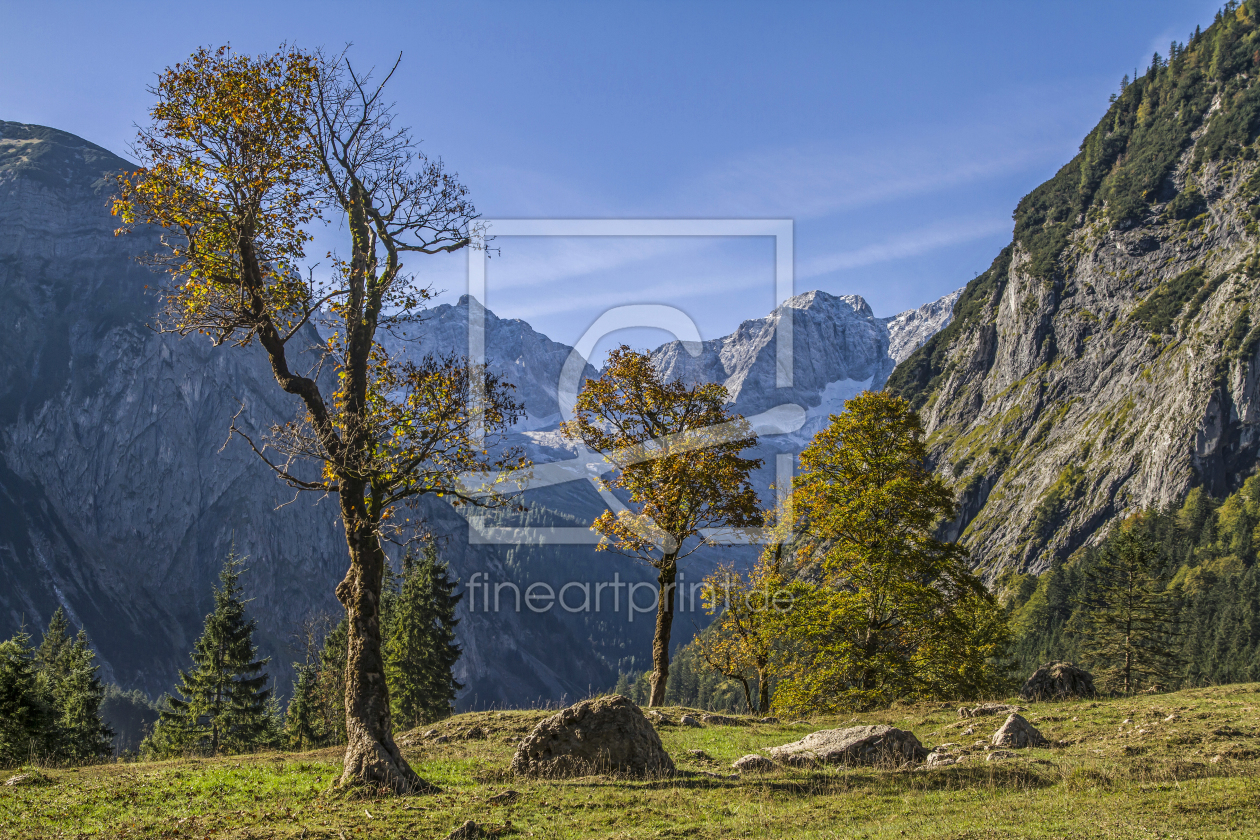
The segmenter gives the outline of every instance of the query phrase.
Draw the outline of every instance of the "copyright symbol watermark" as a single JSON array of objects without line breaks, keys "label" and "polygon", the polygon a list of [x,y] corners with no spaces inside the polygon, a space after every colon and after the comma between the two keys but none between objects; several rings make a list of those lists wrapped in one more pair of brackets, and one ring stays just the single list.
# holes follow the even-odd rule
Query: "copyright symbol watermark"
[{"label": "copyright symbol watermark", "polygon": [[[480,230],[492,237],[774,237],[775,243],[774,298],[777,309],[793,295],[793,220],[780,219],[485,219]],[[608,334],[625,328],[644,327],[661,329],[673,335],[693,357],[701,353],[702,340],[694,320],[682,310],[667,304],[629,302],[603,312],[577,342],[562,370],[557,387],[562,418],[571,421],[584,369],[597,343]],[[608,507],[616,513],[626,507],[600,483],[599,477],[615,468],[607,459],[579,444],[575,458],[538,464],[497,484],[504,491],[517,492],[580,480],[590,481]],[[490,524],[486,516],[470,505],[463,512],[469,523],[469,539],[472,544],[524,545],[598,544],[602,535],[584,527],[504,527]],[[480,366],[487,362],[485,340],[486,248],[468,248],[468,356],[470,364]],[[786,401],[746,420],[758,437],[789,434],[801,428],[806,419],[805,407]],[[783,307],[775,328],[775,388],[792,388],[793,368],[792,309]],[[709,529],[702,535],[709,540],[726,544],[756,544],[770,541],[769,529]],[[793,455],[775,455],[775,483],[780,509],[790,506]],[[690,436],[691,445],[700,447],[740,436],[734,424],[728,429],[718,425]],[[688,448],[689,440],[660,440],[636,456],[647,459]],[[460,481],[469,491],[495,483],[495,476],[467,473]]]}]

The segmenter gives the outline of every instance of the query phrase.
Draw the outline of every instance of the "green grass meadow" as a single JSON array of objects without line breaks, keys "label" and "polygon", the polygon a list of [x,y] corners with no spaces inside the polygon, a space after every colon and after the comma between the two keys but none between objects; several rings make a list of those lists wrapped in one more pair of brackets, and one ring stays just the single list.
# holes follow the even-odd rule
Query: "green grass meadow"
[{"label": "green grass meadow", "polygon": [[[443,788],[438,794],[386,798],[329,789],[340,772],[340,750],[56,768],[12,768],[0,772],[0,782],[26,772],[36,783],[0,786],[0,838],[442,838],[467,820],[475,820],[489,836],[553,838],[1161,838],[1260,837],[1260,685],[1237,685],[1123,699],[1033,704],[1025,714],[1054,745],[990,762],[983,746],[1003,718],[960,719],[955,704],[902,705],[869,714],[769,725],[657,729],[681,773],[671,778],[640,780],[595,776],[556,781],[515,777],[507,770],[516,743],[547,711],[485,712],[456,716],[434,727],[448,740],[424,739],[418,730],[398,737],[404,753],[421,776]],[[967,757],[957,765],[916,769],[827,768],[778,770],[762,775],[736,776],[729,764],[742,755],[797,739],[814,730],[863,723],[887,723],[912,730],[929,747],[952,742]],[[519,793],[511,802],[489,800],[508,790]]]}]

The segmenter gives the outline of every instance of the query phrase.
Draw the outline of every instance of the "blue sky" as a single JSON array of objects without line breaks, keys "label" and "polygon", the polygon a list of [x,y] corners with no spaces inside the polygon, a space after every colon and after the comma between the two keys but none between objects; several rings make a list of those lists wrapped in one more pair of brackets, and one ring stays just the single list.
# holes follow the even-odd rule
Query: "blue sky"
[{"label": "blue sky", "polygon": [[[0,54],[0,119],[53,125],[125,154],[136,124],[145,120],[153,74],[206,43],[261,53],[287,40],[307,47],[353,45],[352,55],[360,66],[403,60],[392,87],[400,117],[469,184],[478,209],[488,218],[790,218],[795,220],[795,289],[863,294],[878,315],[889,315],[946,294],[982,271],[1011,236],[1011,212],[1020,198],[1071,158],[1125,75],[1212,19],[1219,2],[833,3],[774,2],[550,3],[255,3],[0,3],[6,43]],[[501,317],[521,317],[557,340],[572,344],[605,308],[624,303],[667,303],[691,314],[705,338],[720,336],[773,306],[773,245],[769,239],[540,239],[504,237],[488,271],[487,304]],[[463,257],[430,259],[412,266],[453,299],[466,288]],[[651,346],[666,335],[638,331],[608,338]]]}]

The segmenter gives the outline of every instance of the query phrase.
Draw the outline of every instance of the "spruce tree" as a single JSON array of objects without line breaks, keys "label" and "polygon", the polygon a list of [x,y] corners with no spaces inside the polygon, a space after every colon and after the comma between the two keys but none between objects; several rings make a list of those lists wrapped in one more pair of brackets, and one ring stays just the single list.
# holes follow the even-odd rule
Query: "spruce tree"
[{"label": "spruce tree", "polygon": [[462,594],[454,594],[457,583],[448,577],[448,566],[438,560],[435,544],[428,542],[418,558],[408,554],[403,561],[403,569],[389,604],[384,656],[393,720],[398,729],[410,728],[450,716],[457,690],[462,687],[453,677],[453,667],[461,653],[455,641],[455,611]]},{"label": "spruce tree", "polygon": [[206,617],[203,632],[192,650],[193,669],[180,672],[179,697],[168,697],[153,735],[147,741],[148,750],[160,754],[195,751],[213,754],[244,751],[262,746],[275,737],[271,692],[266,686],[270,678],[262,671],[268,660],[258,658],[252,638],[256,622],[245,617],[245,603],[239,581],[244,560],[232,553],[219,574],[220,585],[214,591],[215,610]]},{"label": "spruce tree", "polygon": [[345,705],[346,701],[345,692],[348,649],[348,619],[344,616],[325,637],[320,656],[317,692],[321,722],[327,737],[331,743],[345,743],[347,738]]},{"label": "spruce tree", "polygon": [[63,609],[57,608],[35,656],[39,687],[50,707],[53,718],[47,734],[48,747],[58,757],[78,761],[107,757],[112,753],[113,730],[102,722],[101,707],[105,694],[105,687],[97,675],[95,656],[83,629],[75,637],[71,637],[69,622]]},{"label": "spruce tree", "polygon": [[50,712],[39,692],[36,663],[29,636],[24,630],[0,644],[0,763],[9,764],[25,762],[44,745]]},{"label": "spruce tree", "polygon": [[294,663],[297,677],[285,717],[284,728],[285,741],[291,750],[308,750],[327,745],[329,736],[325,723],[319,693],[319,667],[314,664]]},{"label": "spruce tree", "polygon": [[1175,677],[1180,664],[1179,647],[1179,608],[1177,593],[1166,588],[1167,581],[1162,572],[1158,548],[1148,536],[1139,532],[1137,523],[1130,523],[1108,542],[1096,566],[1087,573],[1082,604],[1083,653],[1100,670],[1105,682],[1128,696],[1146,684],[1167,686]]}]

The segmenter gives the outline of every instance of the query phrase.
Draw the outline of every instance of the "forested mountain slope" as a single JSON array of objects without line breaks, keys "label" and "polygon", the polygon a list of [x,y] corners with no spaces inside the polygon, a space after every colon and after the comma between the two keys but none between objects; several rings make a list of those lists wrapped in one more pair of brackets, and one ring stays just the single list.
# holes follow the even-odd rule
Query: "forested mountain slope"
[{"label": "forested mountain slope", "polygon": [[952,322],[894,370],[888,385],[921,408],[935,466],[960,491],[961,513],[951,528],[991,577],[1004,567],[1041,572],[1100,534],[1100,528],[1130,510],[1174,504],[1196,485],[1219,497],[1239,487],[1255,467],[1260,434],[1260,256],[1260,146],[1260,53],[1259,2],[1228,6],[1211,27],[1154,59],[1143,77],[1128,81],[1069,164],[1023,199],[1015,211],[1014,241],[962,292]]}]

